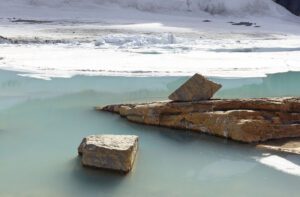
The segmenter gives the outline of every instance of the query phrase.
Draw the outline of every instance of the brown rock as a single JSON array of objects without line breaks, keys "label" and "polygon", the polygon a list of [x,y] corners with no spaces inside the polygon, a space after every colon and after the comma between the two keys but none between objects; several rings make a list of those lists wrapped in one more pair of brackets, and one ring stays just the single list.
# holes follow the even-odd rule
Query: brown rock
[{"label": "brown rock", "polygon": [[90,135],[92,136],[85,137],[78,148],[79,155],[82,155],[82,164],[85,166],[115,170],[123,172],[129,172],[132,168],[135,158],[138,147],[138,137],[130,135]]},{"label": "brown rock", "polygon": [[168,97],[170,100],[177,101],[194,101],[207,100],[213,97],[213,96],[222,86],[207,79],[203,76],[199,74],[196,74],[192,77],[180,87],[176,90]]},{"label": "brown rock", "polygon": [[258,148],[262,148],[276,151],[285,152],[289,153],[300,154],[300,138],[295,138],[297,139],[287,139],[277,140],[262,144],[257,145]]},{"label": "brown rock", "polygon": [[110,105],[100,109],[107,111],[118,113],[125,117],[130,121],[143,124],[161,126],[179,129],[186,129],[220,136],[243,142],[256,142],[289,137],[300,137],[300,98],[261,98],[259,99],[236,99],[212,100],[192,102],[159,102],[140,104],[136,104]]}]

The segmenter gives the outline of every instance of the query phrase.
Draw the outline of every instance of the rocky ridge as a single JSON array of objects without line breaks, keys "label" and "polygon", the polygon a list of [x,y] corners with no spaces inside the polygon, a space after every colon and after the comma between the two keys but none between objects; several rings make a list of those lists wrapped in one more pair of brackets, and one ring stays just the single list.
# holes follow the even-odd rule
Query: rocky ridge
[{"label": "rocky ridge", "polygon": [[260,98],[256,99],[233,99],[211,100],[192,102],[168,102],[170,101],[135,104],[128,104],[110,105],[96,108],[97,110],[117,113],[124,117],[130,121],[143,124],[167,127],[178,129],[184,129],[211,134],[247,143],[264,141],[272,139],[277,139],[289,137],[300,137],[300,98]]}]

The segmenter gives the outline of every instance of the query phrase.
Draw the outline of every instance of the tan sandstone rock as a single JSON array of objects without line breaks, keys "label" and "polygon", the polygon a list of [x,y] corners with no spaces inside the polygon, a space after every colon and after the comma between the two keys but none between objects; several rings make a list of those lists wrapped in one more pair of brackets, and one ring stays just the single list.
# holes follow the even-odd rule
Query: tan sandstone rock
[{"label": "tan sandstone rock", "polygon": [[300,138],[295,138],[297,139],[285,139],[272,141],[265,143],[257,145],[258,148],[262,148],[277,151],[290,153],[299,154],[300,156]]},{"label": "tan sandstone rock", "polygon": [[138,136],[130,135],[90,135],[92,136],[85,137],[78,148],[79,155],[82,155],[82,164],[85,166],[115,170],[123,172],[129,172],[132,168],[136,155],[138,147]]},{"label": "tan sandstone rock", "polygon": [[96,109],[106,111],[117,113],[131,121],[137,123],[167,127],[179,129],[186,129],[198,132],[203,132],[243,142],[258,142],[273,139],[277,139],[289,137],[300,137],[300,98],[261,98],[257,99],[233,99],[211,100],[192,102],[159,102],[136,104],[129,104],[111,105],[101,108]]},{"label": "tan sandstone rock", "polygon": [[213,96],[222,86],[207,79],[203,76],[199,74],[196,74],[192,77],[169,96],[169,99],[175,101],[192,101],[207,100],[213,97]]}]

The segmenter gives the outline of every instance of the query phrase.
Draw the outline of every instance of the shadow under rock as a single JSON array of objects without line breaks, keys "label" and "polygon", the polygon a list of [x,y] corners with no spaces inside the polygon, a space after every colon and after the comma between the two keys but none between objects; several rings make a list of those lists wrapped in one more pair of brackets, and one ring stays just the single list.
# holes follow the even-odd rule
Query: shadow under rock
[{"label": "shadow under rock", "polygon": [[116,187],[118,187],[125,178],[126,174],[115,171],[109,170],[92,168],[84,167],[81,163],[81,158],[82,157],[78,156],[77,157],[71,160],[72,170],[72,175],[78,183],[79,183],[80,187],[94,188],[97,190],[110,190]]}]

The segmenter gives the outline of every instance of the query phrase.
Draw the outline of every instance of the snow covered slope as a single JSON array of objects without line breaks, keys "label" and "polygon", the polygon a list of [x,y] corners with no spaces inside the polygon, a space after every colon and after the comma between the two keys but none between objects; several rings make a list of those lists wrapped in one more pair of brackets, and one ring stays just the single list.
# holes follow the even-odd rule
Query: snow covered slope
[{"label": "snow covered slope", "polygon": [[293,15],[284,8],[270,0],[8,0],[0,0],[0,69],[16,70],[26,72],[25,76],[49,79],[53,77],[68,77],[79,74],[90,75],[156,76],[192,75],[196,72],[200,72],[205,75],[234,77],[239,76],[264,76],[269,73],[289,71],[300,71],[300,18]]},{"label": "snow covered slope", "polygon": [[[0,5],[1,13],[8,13],[10,9],[20,8],[20,12],[29,7],[36,7],[36,10],[31,10],[34,12],[38,12],[41,7],[56,8],[54,9],[67,8],[71,9],[74,8],[91,8],[99,6],[105,6],[112,4],[123,7],[133,8],[138,10],[154,12],[172,12],[176,11],[185,12],[201,13],[203,12],[215,15],[237,15],[241,16],[250,15],[260,15],[280,17],[286,17],[291,15],[286,9],[273,2],[272,0],[8,0],[0,0]],[[9,14],[19,14],[17,12]]]}]

